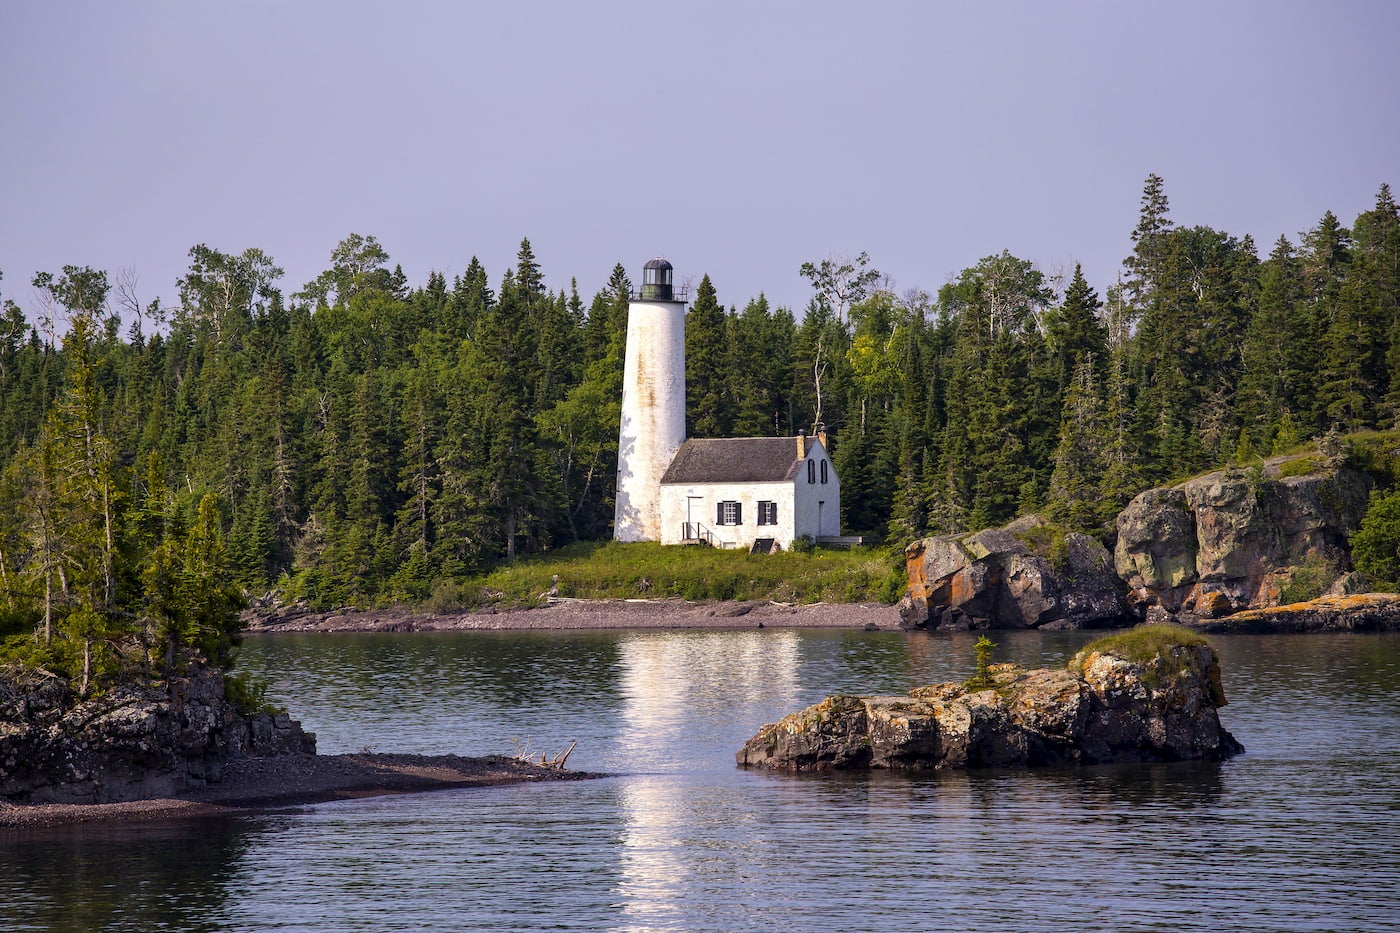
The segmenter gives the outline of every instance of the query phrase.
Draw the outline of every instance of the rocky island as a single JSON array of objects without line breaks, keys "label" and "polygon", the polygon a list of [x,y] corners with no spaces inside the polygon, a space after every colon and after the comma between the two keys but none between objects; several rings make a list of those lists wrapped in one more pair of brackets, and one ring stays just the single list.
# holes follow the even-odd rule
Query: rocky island
[{"label": "rocky island", "polygon": [[252,708],[229,699],[223,673],[200,665],[170,680],[125,683],[94,697],[79,698],[65,677],[12,665],[0,671],[0,826],[180,815],[300,804],[345,798],[516,782],[583,778],[591,775],[564,770],[562,761],[537,763],[501,756],[474,757],[370,753],[326,756],[317,754],[315,737],[284,712]]},{"label": "rocky island", "polygon": [[1065,669],[1027,670],[1013,664],[990,665],[971,681],[918,688],[905,696],[834,696],[761,728],[735,755],[738,766],[793,771],[877,768],[906,770],[1057,765],[1198,759],[1223,760],[1244,750],[1220,722],[1216,710],[1226,704],[1216,653],[1202,637],[1175,626],[1148,625],[1102,639],[1084,648]]}]

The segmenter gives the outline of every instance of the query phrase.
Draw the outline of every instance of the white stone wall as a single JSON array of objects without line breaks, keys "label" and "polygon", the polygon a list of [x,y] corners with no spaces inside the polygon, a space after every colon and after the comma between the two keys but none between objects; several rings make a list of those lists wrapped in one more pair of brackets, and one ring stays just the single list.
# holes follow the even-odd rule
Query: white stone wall
[{"label": "white stone wall", "polygon": [[685,303],[677,301],[634,301],[629,306],[620,434],[614,533],[615,540],[628,542],[661,540],[660,480],[685,437]]},{"label": "white stone wall", "polygon": [[[692,521],[696,521],[714,536],[713,544],[717,547],[749,549],[757,538],[773,538],[785,549],[790,547],[794,537],[794,487],[792,483],[771,483],[670,484],[661,487],[661,512],[663,516],[660,541],[664,544],[677,544],[681,542],[689,507]],[[722,501],[738,501],[741,505],[742,525],[719,525],[716,520],[717,504]],[[758,505],[759,501],[774,501],[777,505],[777,525],[758,525]]]},{"label": "white stone wall", "polygon": [[[823,447],[817,439],[811,437],[808,442],[807,460],[814,464],[815,483],[808,483],[808,471],[805,464],[800,467],[795,482],[794,496],[795,502],[795,537],[806,535],[813,537],[840,535],[840,485],[834,466],[829,460]],[[828,483],[821,483],[821,465],[824,460],[827,464]]]},{"label": "white stone wall", "polygon": [[[790,549],[794,540],[805,535],[815,537],[840,535],[840,483],[822,445],[814,438],[808,438],[806,460],[812,462],[815,482],[809,484],[806,462],[800,463],[794,482],[668,484],[660,488],[660,541],[664,544],[680,544],[686,521],[697,522],[713,535],[715,547],[748,549],[760,537],[773,538],[785,549]],[[736,501],[742,504],[742,525],[718,525],[715,510],[720,501]],[[777,525],[758,525],[758,504],[761,500],[777,503]],[[821,483],[821,462],[827,462],[828,483]]]}]

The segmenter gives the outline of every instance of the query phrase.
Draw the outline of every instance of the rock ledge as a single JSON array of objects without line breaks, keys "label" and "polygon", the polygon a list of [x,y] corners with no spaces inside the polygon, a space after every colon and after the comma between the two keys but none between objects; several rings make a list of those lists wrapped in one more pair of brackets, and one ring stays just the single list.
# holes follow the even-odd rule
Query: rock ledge
[{"label": "rock ledge", "polygon": [[216,670],[198,667],[185,676],[158,683],[119,686],[98,697],[79,702],[66,681],[40,671],[0,670],[0,800],[16,803],[97,804],[169,796],[188,789],[219,783],[229,762],[242,758],[315,753],[315,737],[284,713],[246,713],[225,699],[225,678]]}]

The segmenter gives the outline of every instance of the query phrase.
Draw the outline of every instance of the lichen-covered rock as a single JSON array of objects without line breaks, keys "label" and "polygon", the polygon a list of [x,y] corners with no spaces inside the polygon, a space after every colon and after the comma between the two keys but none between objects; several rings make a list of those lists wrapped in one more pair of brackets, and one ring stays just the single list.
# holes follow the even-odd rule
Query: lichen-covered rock
[{"label": "lichen-covered rock", "polygon": [[1192,628],[1204,632],[1253,633],[1356,632],[1400,631],[1400,594],[1380,593],[1355,593],[1342,595],[1327,595],[1314,600],[1282,606],[1248,610],[1223,618],[1193,623]]},{"label": "lichen-covered rock", "polygon": [[1136,661],[1107,649],[1084,653],[1063,670],[1028,670],[1009,663],[990,667],[990,685],[981,689],[962,684],[944,684],[917,689],[905,697],[836,696],[761,728],[735,755],[739,766],[801,771],[859,768],[934,769],[1228,758],[1244,749],[1221,725],[1216,710],[1225,704],[1217,658],[1208,644],[1173,644],[1147,661]]},{"label": "lichen-covered rock", "polygon": [[219,782],[224,765],[232,758],[315,752],[315,737],[284,714],[240,712],[224,698],[224,678],[215,670],[197,669],[162,686],[120,686],[96,698],[80,702],[64,680],[40,672],[0,671],[0,797],[18,803],[103,803],[166,796],[187,788]]},{"label": "lichen-covered rock", "polygon": [[906,628],[951,629],[984,628],[1080,628],[1122,624],[1131,617],[1123,585],[1114,571],[1112,558],[1101,544],[1091,536],[1059,530],[1030,515],[1007,526],[966,535],[945,536],[918,540],[905,549],[910,591],[901,605],[901,621]]},{"label": "lichen-covered rock", "polygon": [[1217,471],[1170,488],[1148,490],[1136,497],[1118,517],[1114,561],[1117,573],[1128,585],[1130,600],[1150,618],[1163,617],[1191,621],[1222,617],[1241,610],[1278,605],[1283,591],[1296,569],[1310,561],[1334,568],[1339,574],[1350,566],[1346,537],[1356,530],[1365,511],[1371,480],[1363,473],[1345,469],[1279,478],[1277,463],[1260,476],[1237,471]]}]

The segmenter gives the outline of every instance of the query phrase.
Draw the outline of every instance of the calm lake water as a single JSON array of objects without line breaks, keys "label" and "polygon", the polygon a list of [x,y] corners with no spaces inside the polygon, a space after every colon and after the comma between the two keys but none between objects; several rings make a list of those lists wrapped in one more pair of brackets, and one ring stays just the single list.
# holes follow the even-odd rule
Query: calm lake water
[{"label": "calm lake water", "polygon": [[[684,930],[729,931],[1400,930],[1400,635],[1217,637],[1230,704],[1220,715],[1248,752],[1227,763],[961,774],[777,775],[736,770],[732,753],[760,726],[832,692],[895,692],[971,674],[973,637],[766,629],[736,632],[604,633],[591,632],[274,636],[248,639],[239,666],[270,681],[270,693],[315,731],[325,754],[369,749],[426,753],[559,752],[578,739],[570,766],[621,775],[587,782],[452,791],[332,803],[262,814],[139,825],[0,832],[0,929],[85,931]],[[1088,637],[1078,634],[997,633],[999,660],[1061,665]]]}]

